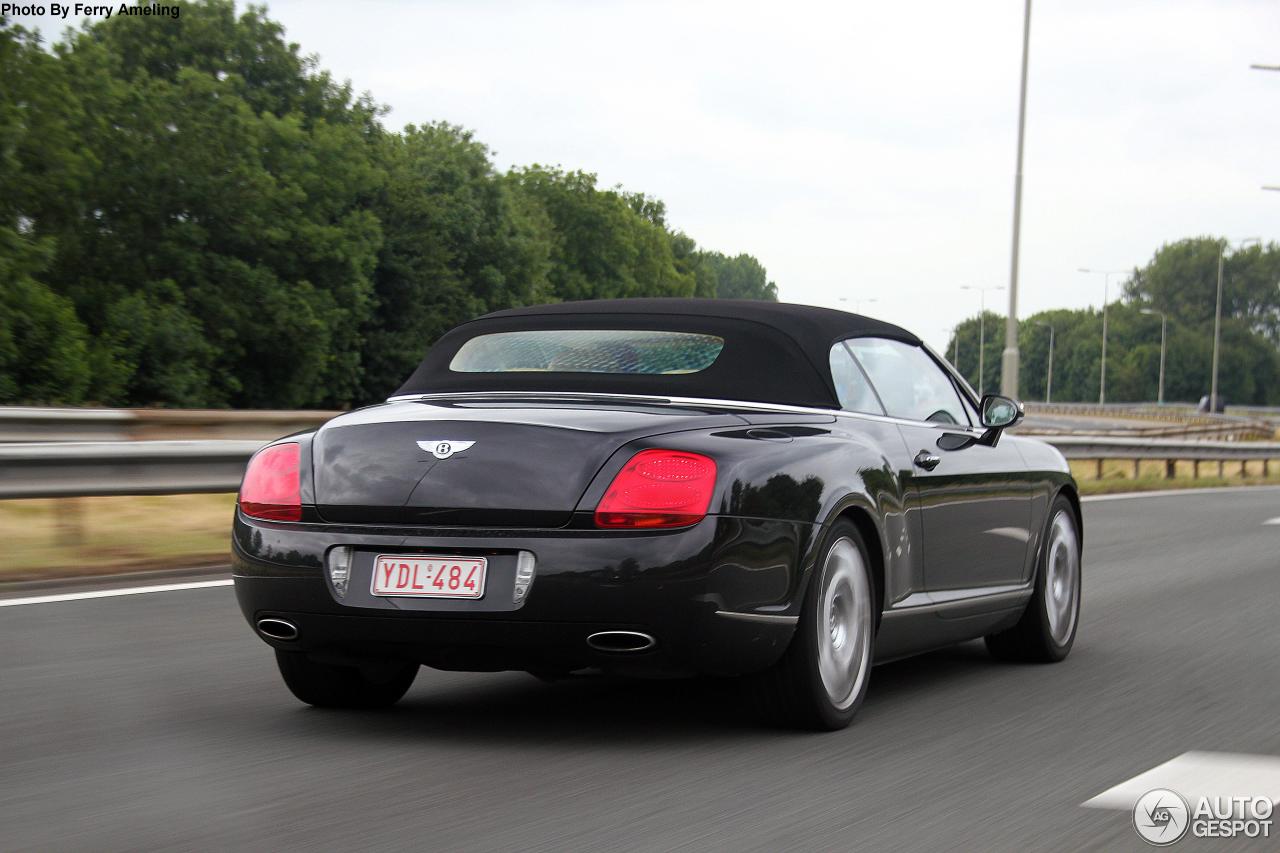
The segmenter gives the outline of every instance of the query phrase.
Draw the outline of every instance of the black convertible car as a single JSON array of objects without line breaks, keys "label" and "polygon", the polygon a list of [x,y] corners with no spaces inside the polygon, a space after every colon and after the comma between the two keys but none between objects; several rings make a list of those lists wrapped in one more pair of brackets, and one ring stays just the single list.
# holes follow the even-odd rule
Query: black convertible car
[{"label": "black convertible car", "polygon": [[233,528],[235,591],[246,619],[274,650],[285,682],[300,700],[317,706],[378,707],[402,697],[422,664],[452,671],[524,670],[547,678],[590,669],[649,676],[696,674],[747,677],[765,708],[787,723],[820,729],[847,726],[865,695],[872,664],[979,637],[1000,658],[1054,662],[1069,654],[1079,620],[1082,531],[1077,489],[1061,454],[1041,442],[1001,434],[1021,418],[1021,404],[992,394],[979,400],[959,375],[909,331],[862,316],[813,307],[745,301],[641,299],[560,304],[501,311],[464,324],[442,337],[395,397],[266,446],[253,457],[244,478]]}]

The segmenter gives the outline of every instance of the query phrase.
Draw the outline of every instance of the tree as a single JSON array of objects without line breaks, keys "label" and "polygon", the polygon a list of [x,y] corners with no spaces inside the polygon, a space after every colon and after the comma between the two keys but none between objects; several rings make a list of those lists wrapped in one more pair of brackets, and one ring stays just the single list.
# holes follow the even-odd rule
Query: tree
[{"label": "tree", "polygon": [[[1219,238],[1197,237],[1163,245],[1146,266],[1138,270],[1125,287],[1125,299],[1157,307],[1184,324],[1211,323],[1215,314],[1219,252],[1228,242]],[[1280,248],[1275,243],[1262,246],[1254,244],[1237,251],[1228,250],[1224,258],[1223,316],[1243,319],[1254,329],[1280,346]]]},{"label": "tree", "polygon": [[[948,344],[946,355],[950,359],[956,352],[956,336],[959,337],[959,360],[956,367],[975,390],[980,388],[987,392],[993,392],[999,388],[1000,359],[1004,344],[1004,318],[988,310],[984,316],[984,328],[980,329],[979,318],[975,316],[962,322]],[[979,382],[979,340],[983,340],[981,365],[983,376]]]},{"label": "tree", "polygon": [[506,181],[496,179],[487,148],[462,129],[445,123],[420,127],[408,126],[402,134],[386,134],[380,141],[380,158],[388,175],[373,209],[383,225],[384,237],[374,276],[374,309],[363,326],[365,367],[359,397],[370,400],[385,396],[405,379],[430,344],[455,324],[494,309],[542,301],[549,297],[547,224],[538,210],[528,211]]},{"label": "tree", "polygon": [[[1217,276],[1220,251],[1227,246],[1223,267],[1223,300],[1219,374],[1220,392],[1228,402],[1266,404],[1280,401],[1280,295],[1280,248],[1273,244],[1251,246],[1232,252],[1225,239],[1198,237],[1163,245],[1147,265],[1137,271],[1125,287],[1125,298],[1137,310],[1147,308],[1168,313],[1169,337],[1167,344],[1166,399],[1197,400],[1208,392],[1211,381],[1213,326],[1217,296]],[[1146,318],[1147,327],[1155,325],[1154,345],[1146,346],[1148,363],[1154,350],[1158,366],[1158,318]]]},{"label": "tree", "polygon": [[[1108,305],[1107,400],[1115,402],[1154,401],[1158,395],[1160,352],[1160,317],[1143,311],[1167,313],[1165,400],[1194,402],[1209,391],[1218,258],[1224,240],[1196,238],[1163,245],[1148,264],[1136,270],[1124,287],[1122,298]],[[1228,254],[1224,266],[1224,297],[1219,376],[1221,392],[1230,403],[1263,405],[1280,404],[1280,351],[1277,347],[1277,316],[1280,311],[1280,249],[1270,244]],[[1048,335],[1041,322],[1054,325],[1053,399],[1057,401],[1090,401],[1098,399],[1101,375],[1102,313],[1097,309],[1046,311],[1024,319],[1020,325],[1021,394],[1029,400],[1045,398]],[[996,387],[1003,340],[1003,318],[987,314],[986,388]],[[959,325],[961,371],[976,385],[978,323],[975,317]],[[955,336],[948,342],[948,356],[955,344]]]},{"label": "tree", "polygon": [[550,227],[550,238],[548,282],[550,295],[557,300],[570,300],[651,296],[692,296],[696,288],[696,275],[678,268],[669,235],[661,221],[661,209],[639,205],[641,213],[633,205],[636,197],[597,188],[595,174],[566,171],[537,165],[511,171],[507,178],[512,189],[545,218]]},{"label": "tree", "polygon": [[34,200],[45,192],[72,192],[86,167],[83,159],[60,134],[74,106],[68,81],[55,59],[42,51],[30,33],[0,23],[0,99],[0,402],[81,402],[88,386],[87,334],[71,303],[53,292],[38,279],[56,254],[56,241],[36,234],[30,212]]},{"label": "tree", "polygon": [[700,259],[702,264],[709,269],[715,282],[714,296],[719,298],[750,299],[772,301],[777,301],[777,286],[768,279],[766,270],[753,256],[746,254],[729,257],[717,252],[703,252]]},{"label": "tree", "polygon": [[183,4],[181,20],[117,17],[91,25],[56,49],[80,92],[79,143],[99,161],[76,193],[74,208],[54,198],[34,210],[38,231],[57,240],[58,253],[46,276],[51,288],[71,299],[93,336],[93,396],[108,403],[141,401],[181,404],[314,406],[343,404],[355,398],[360,374],[360,328],[368,312],[372,270],[382,235],[367,203],[383,180],[369,140],[378,132],[375,107],[332,82],[282,38],[282,30],[254,7],[237,19],[230,0]]},{"label": "tree", "polygon": [[70,33],[49,52],[17,27],[0,20],[0,400],[99,402],[114,405],[331,407],[379,399],[395,388],[439,335],[458,322],[485,312],[533,302],[607,297],[777,294],[756,259],[703,252],[692,239],[667,227],[665,204],[647,194],[598,187],[594,175],[536,166],[497,175],[487,149],[462,128],[438,122],[389,132],[373,99],[335,81],[256,6],[237,16],[233,0],[181,0],[180,18],[113,16]]}]

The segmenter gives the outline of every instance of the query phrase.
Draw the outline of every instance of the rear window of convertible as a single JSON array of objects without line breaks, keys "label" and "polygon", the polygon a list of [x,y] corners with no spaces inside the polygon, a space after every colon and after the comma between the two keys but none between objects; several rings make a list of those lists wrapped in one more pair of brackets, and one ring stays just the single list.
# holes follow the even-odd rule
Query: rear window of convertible
[{"label": "rear window of convertible", "polygon": [[710,367],[720,355],[725,343],[722,337],[690,332],[630,330],[576,330],[536,330],[505,332],[481,335],[467,341],[454,356],[449,366],[450,371],[467,373],[553,372],[656,375],[698,373]]}]

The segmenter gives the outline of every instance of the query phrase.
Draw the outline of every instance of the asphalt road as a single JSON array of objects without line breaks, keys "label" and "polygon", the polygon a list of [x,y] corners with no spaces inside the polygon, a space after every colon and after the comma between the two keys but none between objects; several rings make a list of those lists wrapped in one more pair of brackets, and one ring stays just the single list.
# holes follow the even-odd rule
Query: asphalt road
[{"label": "asphalt road", "polygon": [[[593,680],[547,685],[522,674],[462,675],[424,671],[404,702],[389,712],[363,715],[312,710],[296,703],[279,681],[268,649],[249,632],[227,587],[0,608],[0,850],[264,849],[637,850],[1145,849],[1124,812],[1080,808],[1093,795],[1190,749],[1280,756],[1280,524],[1280,488],[1255,490],[1091,502],[1086,505],[1085,597],[1080,635],[1071,658],[1059,665],[999,665],[976,643],[875,669],[866,705],[850,730],[822,735],[771,731],[740,711],[734,690],[717,683],[615,683]],[[1176,849],[1248,850],[1243,842],[1185,840]]]}]

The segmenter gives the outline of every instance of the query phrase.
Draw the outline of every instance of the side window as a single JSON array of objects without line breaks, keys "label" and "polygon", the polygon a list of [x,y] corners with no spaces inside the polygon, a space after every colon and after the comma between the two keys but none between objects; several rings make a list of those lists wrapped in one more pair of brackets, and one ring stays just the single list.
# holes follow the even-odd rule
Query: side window
[{"label": "side window", "polygon": [[866,378],[843,343],[836,343],[831,349],[829,357],[832,376],[842,410],[874,414],[885,414]]},{"label": "side window", "polygon": [[950,379],[922,348],[892,340],[875,338],[857,338],[847,342],[869,377],[889,415],[911,420],[968,426],[971,422],[960,398]]}]

